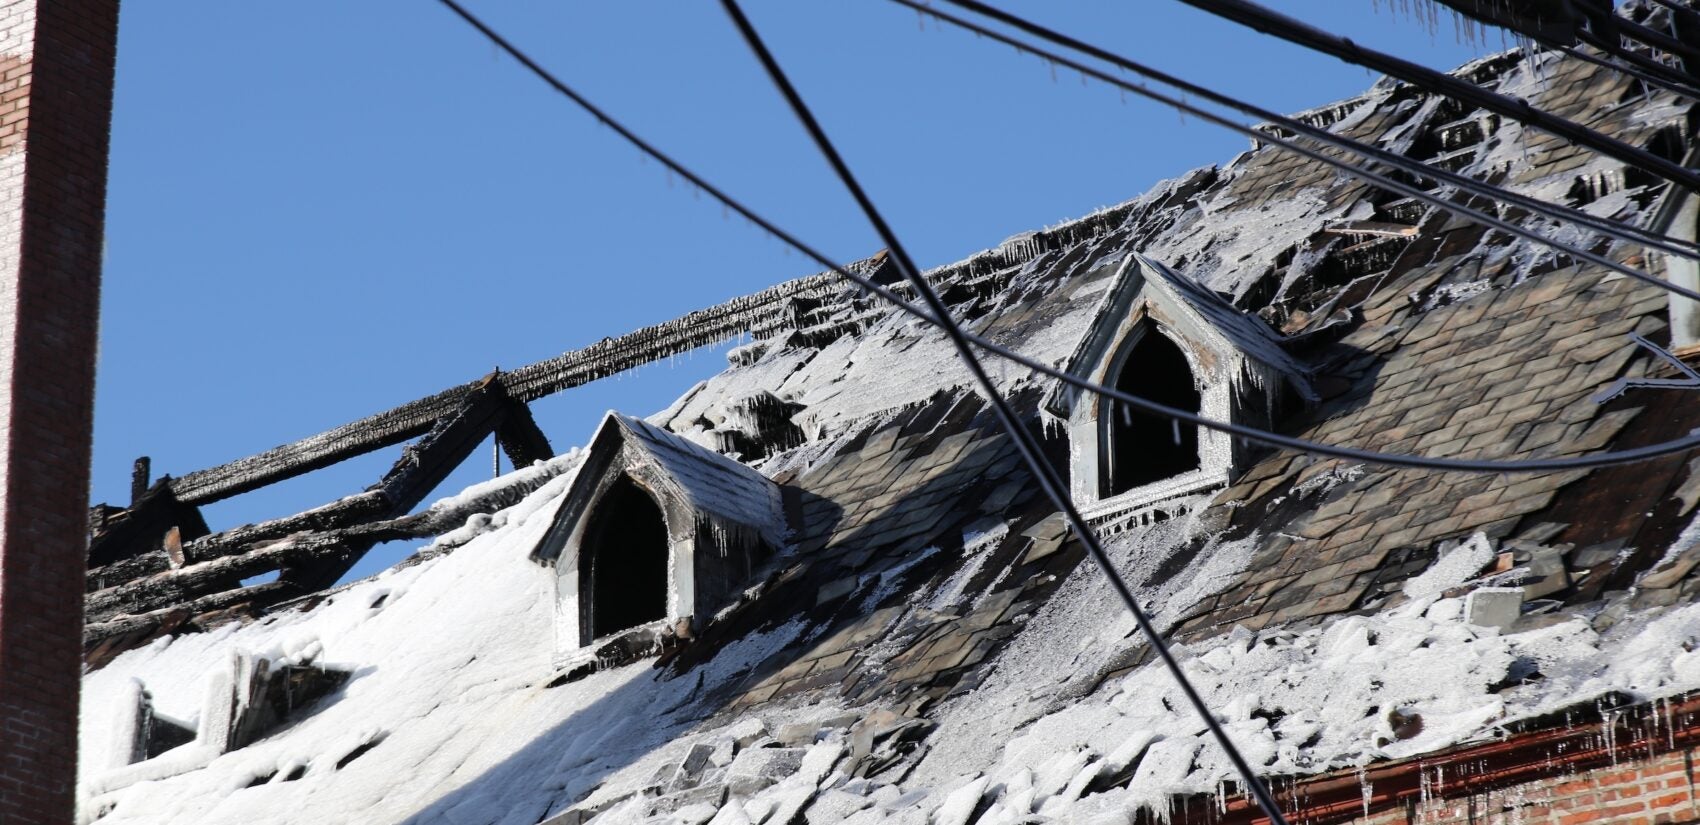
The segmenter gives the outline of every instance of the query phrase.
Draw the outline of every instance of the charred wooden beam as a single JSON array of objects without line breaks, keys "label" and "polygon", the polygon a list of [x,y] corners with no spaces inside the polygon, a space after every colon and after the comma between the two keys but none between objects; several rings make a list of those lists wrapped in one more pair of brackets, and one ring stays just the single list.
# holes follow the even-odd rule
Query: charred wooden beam
[{"label": "charred wooden beam", "polygon": [[[510,396],[526,402],[748,332],[755,332],[788,311],[787,302],[795,296],[829,296],[842,288],[832,274],[794,280],[656,325],[645,328],[503,374],[502,380]],[[458,386],[320,434],[226,464],[185,474],[171,483],[180,501],[198,504],[223,499],[331,465],[427,433],[441,418],[454,412],[459,403],[479,382]]]},{"label": "charred wooden beam", "polygon": [[128,510],[114,512],[107,509],[90,540],[88,563],[91,567],[100,566],[141,555],[159,549],[166,534],[174,527],[178,528],[181,539],[191,540],[208,534],[208,528],[197,507],[181,501],[176,497],[168,479],[162,479],[138,497]]},{"label": "charred wooden beam", "polygon": [[[440,420],[427,435],[409,447],[382,480],[369,491],[381,494],[390,506],[385,518],[395,518],[406,513],[422,501],[489,436],[504,422],[513,405],[497,373],[493,373],[466,395],[455,413]],[[292,563],[283,571],[281,578],[304,594],[331,586],[377,543],[377,539],[362,536],[344,541],[341,552],[314,555],[305,561]]]},{"label": "charred wooden beam", "polygon": [[1573,5],[1572,0],[1437,0],[1458,13],[1487,25],[1505,28],[1544,43],[1574,45],[1577,41],[1577,31],[1590,23],[1590,16],[1583,12],[1588,5],[1604,6],[1603,13],[1597,9],[1592,17],[1596,24],[1611,17],[1611,4],[1592,0]]},{"label": "charred wooden beam", "polygon": [[175,632],[202,617],[221,611],[228,611],[249,604],[274,601],[285,587],[281,582],[270,582],[209,595],[181,605],[174,605],[137,615],[125,615],[104,621],[91,621],[85,625],[84,637],[85,663],[92,668],[98,668],[120,653],[164,635]]},{"label": "charred wooden beam", "polygon": [[509,401],[502,424],[497,428],[496,434],[499,443],[515,469],[526,467],[537,461],[546,461],[554,456],[554,452],[546,436],[538,425],[524,402]]},{"label": "charred wooden beam", "polygon": [[256,455],[215,467],[190,473],[171,481],[179,500],[198,504],[220,500],[337,463],[346,459],[400,443],[428,432],[438,419],[452,412],[466,393],[476,386],[476,382],[447,390],[293,443],[283,445]]},{"label": "charred wooden beam", "polygon": [[348,527],[384,518],[393,510],[381,492],[365,492],[294,516],[248,525],[200,537],[182,544],[183,564],[174,566],[165,549],[159,548],[90,569],[86,581],[87,592],[93,592],[180,566],[196,564],[247,551],[257,544],[295,534],[318,532]]},{"label": "charred wooden beam", "polygon": [[135,506],[146,492],[151,485],[151,459],[145,455],[134,460],[131,483],[131,507]]}]

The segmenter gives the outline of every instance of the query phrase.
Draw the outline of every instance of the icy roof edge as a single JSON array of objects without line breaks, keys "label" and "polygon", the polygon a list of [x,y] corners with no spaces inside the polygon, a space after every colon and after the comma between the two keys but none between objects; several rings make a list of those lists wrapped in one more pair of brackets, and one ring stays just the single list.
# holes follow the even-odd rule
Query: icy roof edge
[{"label": "icy roof edge", "polygon": [[[1245,314],[1202,285],[1145,256],[1130,251],[1092,313],[1092,321],[1062,368],[1071,375],[1089,376],[1092,366],[1106,357],[1119,329],[1139,297],[1149,289],[1157,300],[1189,316],[1190,321],[1216,333],[1220,342],[1279,374],[1307,401],[1316,397],[1304,375],[1309,371],[1280,348],[1280,338],[1258,319]],[[1085,389],[1055,379],[1042,407],[1050,414],[1066,418]]]}]

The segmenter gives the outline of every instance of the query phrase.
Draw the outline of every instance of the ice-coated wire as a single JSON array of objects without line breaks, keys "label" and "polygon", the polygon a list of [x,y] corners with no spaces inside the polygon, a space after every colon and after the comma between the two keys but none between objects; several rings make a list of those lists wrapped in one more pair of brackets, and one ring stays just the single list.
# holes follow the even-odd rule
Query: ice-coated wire
[{"label": "ice-coated wire", "polygon": [[1054,505],[1064,513],[1075,534],[1133,618],[1202,721],[1232,763],[1246,789],[1274,825],[1286,825],[1286,821],[1267,786],[1260,780],[1188,677],[1163,638],[1109,558],[1091,527],[1074,506],[1068,489],[984,369],[967,338],[863,188],[735,0],[721,0],[723,6],[781,94],[889,249],[893,261],[930,309],[995,412],[1004,431],[1017,446],[1026,464]]},{"label": "ice-coated wire", "polygon": [[[1335,168],[1375,186],[1403,194],[1472,221],[1564,252],[1579,260],[1591,263],[1693,300],[1700,301],[1700,292],[1664,280],[1580,247],[1551,238],[1491,214],[1452,201],[1414,186],[1303,145],[1282,136],[1264,133],[1181,100],[1125,81],[1096,68],[947,13],[932,9],[912,0],[892,0],[897,3],[991,39],[1010,45],[1135,94],[1164,104],[1206,121],[1240,133],[1259,141],[1281,146],[1286,150]],[[1628,242],[1645,243],[1637,239]]]},{"label": "ice-coated wire", "polygon": [[1381,72],[1423,88],[1518,121],[1676,183],[1693,192],[1700,192],[1700,174],[1668,159],[1537,108],[1526,101],[1505,96],[1416,63],[1363,46],[1247,0],[1179,0],[1183,3],[1262,33]]},{"label": "ice-coated wire", "polygon": [[[1271,123],[1311,139],[1489,199],[1512,204],[1553,219],[1585,225],[1613,239],[1644,245],[1664,253],[1700,261],[1695,244],[1593,215],[1579,209],[1551,203],[1460,174],[1316,126],[1183,79],[976,0],[942,0],[946,2],[1020,30],[1032,36],[1103,61],[1216,104]],[[922,14],[996,40],[1046,60],[1058,59],[1051,53],[998,34],[914,0],[892,0]],[[1119,88],[1141,94],[1139,89],[1117,79],[1111,82]],[[1261,141],[1268,139],[1256,131],[1243,128],[1235,130]]]},{"label": "ice-coated wire", "polygon": [[1622,62],[1616,62],[1590,54],[1583,49],[1573,46],[1558,46],[1551,47],[1571,57],[1618,72],[1669,93],[1694,101],[1700,101],[1700,90],[1688,85],[1654,72],[1646,67],[1636,65],[1621,54],[1613,54]]},{"label": "ice-coated wire", "polygon": [[[1700,448],[1700,433],[1643,447],[1569,458],[1527,459],[1507,461],[1440,458],[1365,450],[1321,443],[1208,417],[1160,404],[1077,376],[968,331],[963,333],[972,344],[1029,370],[1092,393],[1153,413],[1280,449],[1384,466],[1473,473],[1536,473],[1586,469],[1635,463]],[[636,148],[789,247],[866,292],[884,300],[900,311],[935,327],[938,322],[927,310],[916,306],[877,283],[838,264],[824,254],[734,198],[636,134],[544,68],[453,0],[439,0],[535,75]]]}]

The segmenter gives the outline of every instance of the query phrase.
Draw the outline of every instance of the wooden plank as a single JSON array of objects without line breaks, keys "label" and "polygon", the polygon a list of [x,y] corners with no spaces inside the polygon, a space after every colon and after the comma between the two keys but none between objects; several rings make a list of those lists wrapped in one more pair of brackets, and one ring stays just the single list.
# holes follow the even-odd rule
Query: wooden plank
[{"label": "wooden plank", "polygon": [[380,492],[366,492],[295,516],[244,526],[183,543],[181,547],[182,563],[173,564],[168,548],[154,548],[138,555],[89,569],[84,592],[92,593],[174,568],[196,564],[246,552],[262,542],[274,541],[293,534],[311,533],[349,527],[384,518],[392,510]]},{"label": "wooden plank", "polygon": [[474,381],[313,436],[216,467],[189,473],[170,482],[180,501],[196,504],[217,501],[337,463],[381,448],[398,444],[427,432],[438,419],[453,411],[465,394],[475,386]]},{"label": "wooden plank", "polygon": [[[798,295],[828,296],[841,289],[835,275],[819,275],[794,280],[656,325],[651,326],[503,374],[501,380],[511,396],[526,402],[761,328],[775,314],[784,313],[788,300]],[[174,478],[170,483],[179,500],[194,504],[218,501],[425,434],[440,418],[453,412],[461,399],[480,382],[470,382],[260,454]]]},{"label": "wooden plank", "polygon": [[527,404],[517,401],[509,401],[503,422],[496,430],[498,442],[515,469],[527,467],[537,461],[546,461],[554,456],[553,448],[547,438],[530,413]]},{"label": "wooden plank", "polygon": [[[385,518],[394,518],[405,514],[422,501],[503,422],[511,407],[510,399],[496,375],[491,375],[466,396],[455,413],[445,417],[425,436],[409,447],[374,489],[383,495],[389,506]],[[281,579],[303,594],[330,587],[378,542],[375,538],[362,535],[343,541],[344,552],[312,555],[304,560],[292,562],[282,571]]]},{"label": "wooden plank", "polygon": [[109,564],[159,549],[166,534],[173,528],[178,528],[180,536],[191,540],[208,534],[208,528],[197,508],[176,498],[170,486],[163,482],[140,494],[129,509],[108,517],[110,521],[91,538],[86,563],[92,567]]}]

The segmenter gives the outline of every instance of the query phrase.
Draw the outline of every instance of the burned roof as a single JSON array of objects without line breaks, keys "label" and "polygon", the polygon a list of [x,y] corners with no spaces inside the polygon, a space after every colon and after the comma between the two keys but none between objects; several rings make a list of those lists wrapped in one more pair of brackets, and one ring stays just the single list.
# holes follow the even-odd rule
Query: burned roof
[{"label": "burned roof", "polygon": [[[558,477],[430,561],[351,588],[315,610],[130,651],[87,678],[96,699],[142,677],[167,713],[191,715],[169,689],[235,645],[327,657],[362,664],[341,696],[295,727],[215,762],[189,759],[123,774],[85,766],[85,809],[225,822],[257,817],[271,803],[333,818],[555,822],[984,822],[1163,815],[1168,810],[1249,822],[1223,760],[968,384],[943,336],[847,288],[796,300],[787,327],[735,351],[729,367],[647,422],[610,415],[591,442],[593,455],[618,440],[679,477],[682,495],[752,519],[784,488],[798,533],[733,604],[653,659],[570,679],[548,672],[548,584],[525,559],[577,482]],[[1621,758],[1620,730],[1657,770],[1680,772],[1681,749],[1700,735],[1700,604],[1700,454],[1676,454],[1626,467],[1498,474],[1395,469],[1263,449],[1226,488],[1115,515],[1098,526],[1112,557],[1234,739],[1291,804],[1323,821],[1434,810],[1472,793],[1515,813],[1537,803],[1472,765],[1499,758],[1517,782],[1544,781]],[[1082,220],[1022,236],[929,274],[955,313],[980,334],[1049,363],[1067,363],[1090,344],[1137,253],[1173,295],[1240,348],[1306,377],[1317,402],[1280,420],[1279,430],[1326,444],[1420,455],[1504,459],[1587,455],[1667,441],[1700,428],[1690,389],[1636,387],[1604,403],[1594,396],[1617,379],[1663,375],[1670,365],[1629,335],[1668,344],[1667,293],[1262,145],[1221,167],[1198,170]],[[1301,116],[1338,132],[1620,222],[1642,225],[1668,194],[1666,184],[1521,126],[1402,84],[1382,82],[1363,95]],[[1692,147],[1694,108],[1594,63],[1516,50],[1463,67],[1456,75],[1592,126],[1632,145]],[[707,450],[738,400],[761,392],[780,400],[805,438],[746,466]],[[994,365],[999,384],[1034,429],[1050,383]],[[1659,273],[1663,262],[1627,244],[1587,239],[1602,255]],[[228,792],[277,765],[312,764],[298,779]],[[1066,468],[1068,443],[1048,432],[1045,458]],[[1579,741],[1565,719],[1586,719],[1603,739]],[[1545,231],[1574,231],[1513,214]]]},{"label": "burned roof", "polygon": [[[1233,350],[1269,374],[1271,382],[1282,381],[1307,400],[1315,400],[1305,376],[1308,369],[1282,350],[1282,341],[1263,320],[1234,307],[1227,299],[1163,265],[1131,252],[1097,305],[1076,349],[1062,365],[1064,372],[1079,376],[1091,375],[1095,366],[1106,358],[1122,324],[1133,314],[1140,298],[1180,315],[1216,346]],[[1065,417],[1083,392],[1079,387],[1059,382],[1046,398],[1045,407],[1050,414]]]},{"label": "burned roof", "polygon": [[609,410],[589,442],[588,453],[575,474],[559,509],[556,526],[531,553],[536,559],[551,559],[561,551],[562,543],[588,511],[588,495],[598,476],[613,466],[624,448],[634,450],[660,470],[657,480],[702,520],[751,529],[775,547],[785,544],[787,532],[778,488],[766,477],[744,465],[672,433],[631,416]]}]

